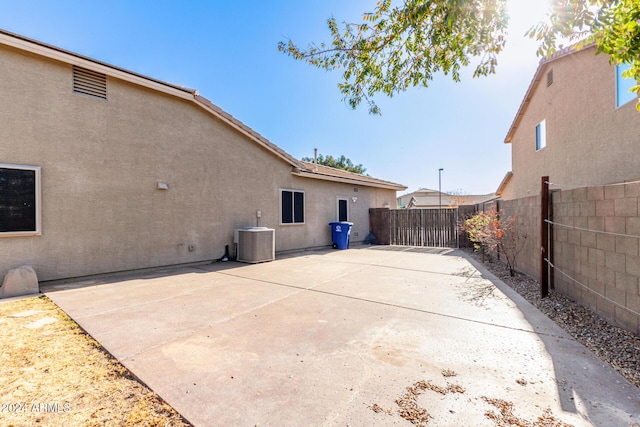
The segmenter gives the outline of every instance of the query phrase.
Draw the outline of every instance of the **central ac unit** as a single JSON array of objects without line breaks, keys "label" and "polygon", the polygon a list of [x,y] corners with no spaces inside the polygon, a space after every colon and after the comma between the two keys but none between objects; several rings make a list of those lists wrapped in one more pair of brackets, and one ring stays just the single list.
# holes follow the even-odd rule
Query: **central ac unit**
[{"label": "central ac unit", "polygon": [[234,240],[237,245],[237,260],[242,262],[255,263],[270,261],[275,260],[275,230],[264,227],[249,227],[242,229],[236,229],[234,233]]}]

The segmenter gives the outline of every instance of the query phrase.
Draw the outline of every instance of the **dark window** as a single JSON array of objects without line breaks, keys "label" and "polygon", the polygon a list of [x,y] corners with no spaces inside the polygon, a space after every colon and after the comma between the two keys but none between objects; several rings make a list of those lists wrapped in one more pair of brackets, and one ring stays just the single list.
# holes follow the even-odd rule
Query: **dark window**
[{"label": "dark window", "polygon": [[304,223],[304,192],[289,190],[281,190],[281,224]]},{"label": "dark window", "polygon": [[5,234],[30,235],[39,234],[39,208],[38,204],[39,168],[4,165],[0,165],[0,233]]},{"label": "dark window", "polygon": [[348,201],[345,199],[338,199],[338,221],[344,222],[348,221]]},{"label": "dark window", "polygon": [[300,192],[294,192],[294,223],[304,223],[304,193]]},{"label": "dark window", "polygon": [[284,224],[293,223],[293,192],[289,191],[282,191],[282,223]]}]

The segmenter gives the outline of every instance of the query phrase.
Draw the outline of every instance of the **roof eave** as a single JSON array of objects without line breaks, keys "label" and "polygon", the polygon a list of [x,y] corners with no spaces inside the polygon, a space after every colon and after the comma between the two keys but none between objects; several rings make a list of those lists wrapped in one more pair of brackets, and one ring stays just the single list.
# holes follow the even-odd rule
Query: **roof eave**
[{"label": "roof eave", "polygon": [[407,187],[395,183],[379,181],[375,182],[364,180],[359,180],[356,178],[341,177],[324,174],[306,170],[292,170],[292,174],[299,177],[323,180],[328,181],[344,183],[363,186],[379,188],[400,191],[406,190]]},{"label": "roof eave", "polygon": [[590,43],[583,46],[579,42],[577,43],[562,49],[550,57],[541,59],[530,84],[505,138],[504,143],[511,143],[516,130],[521,120],[524,115],[533,95],[534,91],[542,77],[544,71],[550,63],[562,58],[595,46],[595,43]]},{"label": "roof eave", "polygon": [[183,87],[158,80],[109,64],[32,39],[0,29],[0,44],[5,45],[44,57],[91,70],[128,82],[193,102],[200,106],[219,119],[246,136],[273,154],[292,166],[298,166],[298,161],[287,153],[238,120],[215,105],[207,99],[199,95],[196,90]]},{"label": "roof eave", "polygon": [[5,45],[52,59],[98,72],[129,82],[176,96],[185,99],[192,99],[197,92],[196,90],[183,87],[158,80],[109,64],[32,39],[0,29],[0,44]]},{"label": "roof eave", "polygon": [[214,104],[206,98],[196,94],[193,98],[194,102],[228,125],[246,136],[261,146],[293,167],[301,167],[300,162],[280,148],[246,125]]},{"label": "roof eave", "polygon": [[505,175],[498,188],[495,192],[496,196],[501,196],[504,191],[504,190],[509,182],[513,176],[513,173],[514,172],[510,171],[505,174]]}]

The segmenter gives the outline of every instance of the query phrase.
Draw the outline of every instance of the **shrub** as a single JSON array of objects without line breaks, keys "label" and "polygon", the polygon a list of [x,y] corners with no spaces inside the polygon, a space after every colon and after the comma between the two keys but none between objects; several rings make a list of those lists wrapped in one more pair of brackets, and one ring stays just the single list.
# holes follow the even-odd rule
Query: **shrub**
[{"label": "shrub", "polygon": [[517,216],[511,216],[504,218],[504,210],[497,211],[493,208],[486,212],[482,211],[475,214],[466,220],[462,226],[462,228],[467,234],[475,249],[481,251],[484,259],[485,252],[489,254],[494,253],[498,258],[503,257],[512,277],[514,274],[516,263],[516,259],[518,254],[524,245],[524,241],[527,236],[518,232],[516,226],[517,220]]}]

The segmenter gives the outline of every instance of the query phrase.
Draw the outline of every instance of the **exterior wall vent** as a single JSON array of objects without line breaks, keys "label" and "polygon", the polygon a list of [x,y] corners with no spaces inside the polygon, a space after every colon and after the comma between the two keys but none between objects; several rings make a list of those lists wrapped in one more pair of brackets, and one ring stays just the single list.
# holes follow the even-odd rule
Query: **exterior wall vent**
[{"label": "exterior wall vent", "polygon": [[264,227],[247,227],[247,228],[235,230],[234,236],[234,240],[237,245],[237,260],[241,262],[254,263],[273,261],[275,258],[275,230]]},{"label": "exterior wall vent", "polygon": [[547,74],[547,79],[546,86],[548,87],[552,85],[553,83],[553,70],[550,70]]},{"label": "exterior wall vent", "polygon": [[94,97],[97,98],[106,100],[107,98],[106,75],[101,73],[96,72],[75,66],[73,66],[73,92]]}]

